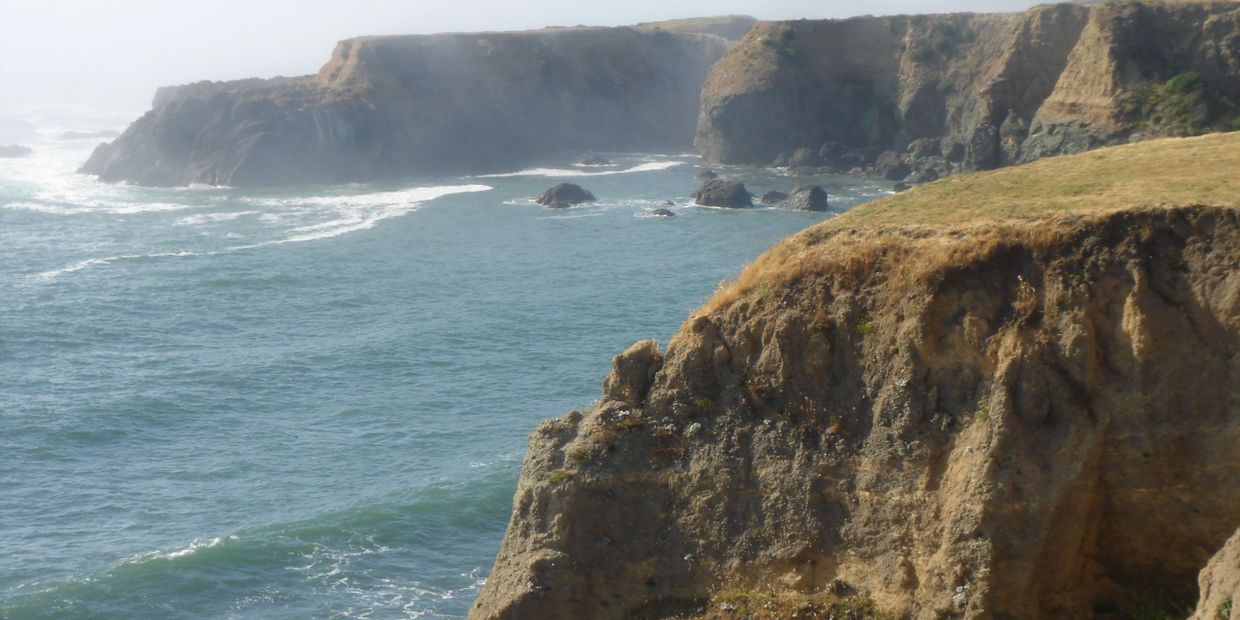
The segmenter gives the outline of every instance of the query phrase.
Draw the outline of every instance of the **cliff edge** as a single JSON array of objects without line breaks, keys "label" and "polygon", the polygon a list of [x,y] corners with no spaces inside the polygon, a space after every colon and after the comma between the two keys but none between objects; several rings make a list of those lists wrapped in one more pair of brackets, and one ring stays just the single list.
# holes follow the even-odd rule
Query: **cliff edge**
[{"label": "cliff edge", "polygon": [[[193,84],[159,90],[150,110],[110,144],[101,145],[81,169],[106,181],[126,181],[146,185],[181,185],[193,183],[242,186],[355,181],[426,174],[486,171],[518,166],[550,156],[594,150],[684,151],[692,146],[701,86],[708,70],[731,43],[727,38],[703,32],[721,25],[688,21],[677,24],[677,31],[659,28],[549,28],[540,31],[356,38],[339,43],[330,59],[315,76]],[[736,28],[744,22],[737,17],[722,24]]]},{"label": "cliff edge", "polygon": [[858,209],[788,238],[761,257],[686,322],[664,351],[649,340],[616,357],[597,405],[542,424],[531,436],[505,541],[470,618],[857,618],[861,617],[984,618],[1118,617],[1162,600],[1192,604],[1199,572],[1240,526],[1240,457],[1240,236],[1240,133],[1126,145],[992,172],[946,179]]},{"label": "cliff edge", "polygon": [[1191,135],[1240,127],[1240,2],[1110,2],[1090,5],[1048,4],[1017,14],[952,14],[759,23],[712,68],[703,92],[696,146],[707,159],[722,163],[816,167],[875,174],[916,183],[956,173],[1029,162],[1038,158],[1155,137]]}]

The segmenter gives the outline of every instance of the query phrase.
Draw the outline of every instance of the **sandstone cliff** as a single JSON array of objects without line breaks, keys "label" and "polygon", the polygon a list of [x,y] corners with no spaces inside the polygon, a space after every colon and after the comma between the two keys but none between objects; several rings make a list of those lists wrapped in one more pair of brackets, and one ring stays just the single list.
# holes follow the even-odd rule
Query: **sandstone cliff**
[{"label": "sandstone cliff", "polygon": [[1022,14],[961,14],[760,23],[713,68],[703,91],[697,146],[712,162],[806,166],[873,172],[895,180],[924,181],[955,172],[985,169],[1154,136],[1191,135],[1240,124],[1240,2],[1152,3],[1125,2],[1085,6],[1064,4],[1037,7]]},{"label": "sandstone cliff", "polygon": [[212,184],[263,185],[309,182],[340,182],[453,171],[480,171],[520,165],[551,155],[590,150],[687,150],[692,144],[701,85],[711,64],[722,55],[730,41],[717,35],[692,32],[697,25],[709,30],[713,25],[685,22],[678,32],[652,28],[572,28],[513,33],[447,34],[424,36],[367,37],[343,41],[317,76],[217,83],[204,82],[158,91],[152,108],[113,143],[100,146],[81,170],[107,181],[123,180],[146,185]]},{"label": "sandstone cliff", "polygon": [[1230,620],[1233,616],[1233,606],[1240,602],[1240,531],[1238,531],[1211,560],[1201,574],[1199,580],[1200,597],[1194,614],[1190,620]]},{"label": "sandstone cliff", "polygon": [[1232,173],[1240,163],[1240,133],[1130,145],[941,181],[857,210],[789,238],[764,255],[685,323],[664,351],[646,341],[617,357],[597,405],[542,424],[531,436],[508,533],[471,618],[787,617],[1040,618],[1114,617],[1153,601],[1195,601],[1197,573],[1240,525],[1240,273],[1240,194]]}]

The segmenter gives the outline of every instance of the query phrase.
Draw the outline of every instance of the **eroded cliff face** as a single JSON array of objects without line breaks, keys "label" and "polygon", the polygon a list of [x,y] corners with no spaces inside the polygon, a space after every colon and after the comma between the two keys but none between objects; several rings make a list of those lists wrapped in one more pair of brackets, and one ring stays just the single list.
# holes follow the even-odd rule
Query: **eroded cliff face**
[{"label": "eroded cliff face", "polygon": [[703,91],[697,145],[704,157],[723,163],[835,168],[921,182],[956,172],[991,168],[1148,137],[1192,134],[1231,126],[1240,116],[1240,2],[1040,6],[1022,14],[994,15],[964,14],[760,23],[713,68]]},{"label": "eroded cliff face", "polygon": [[718,614],[720,592],[761,592],[771,596],[826,596],[864,600],[863,609],[913,617],[1065,618],[1112,614],[1147,592],[1192,601],[1198,572],[1240,524],[1240,460],[1234,457],[1240,418],[1240,211],[1224,206],[1132,210],[940,228],[821,226],[786,240],[683,326],[664,353],[648,341],[617,357],[598,406],[541,424],[531,437],[508,534],[471,618],[612,618]]},{"label": "eroded cliff face", "polygon": [[107,181],[123,180],[148,185],[214,184],[243,186],[314,182],[343,182],[431,173],[490,170],[519,165],[551,155],[592,150],[685,150],[692,146],[701,85],[710,66],[722,55],[730,41],[717,35],[630,28],[576,28],[523,32],[358,38],[341,42],[317,76],[219,83],[204,82],[160,91],[151,109],[113,143],[99,147],[82,169]]},{"label": "eroded cliff face", "polygon": [[1199,578],[1199,589],[1200,595],[1195,613],[1191,616],[1190,620],[1229,620],[1233,617],[1233,608],[1240,603],[1240,531],[1238,531],[1210,561],[1202,571]]}]

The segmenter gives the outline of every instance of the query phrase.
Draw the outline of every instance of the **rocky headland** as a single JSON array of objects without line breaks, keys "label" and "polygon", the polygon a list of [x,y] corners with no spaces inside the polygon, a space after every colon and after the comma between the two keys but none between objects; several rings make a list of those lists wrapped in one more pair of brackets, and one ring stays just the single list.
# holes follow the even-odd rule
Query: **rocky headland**
[{"label": "rocky headland", "polygon": [[1023,13],[927,15],[756,23],[745,17],[700,18],[643,24],[629,28],[553,28],[526,32],[364,37],[342,41],[317,76],[185,85],[158,90],[151,109],[116,140],[99,148],[81,169],[102,179],[152,185],[214,184],[249,185],[358,181],[426,174],[491,171],[597,151],[698,151],[712,162],[874,175],[912,184],[952,174],[1032,161],[1038,158],[1155,137],[1192,135],[1240,126],[1240,2],[1134,2],[1044,5]]},{"label": "rocky headland", "polygon": [[916,183],[959,172],[987,169],[1152,137],[1189,135],[1240,127],[1240,2],[1111,2],[1044,5],[1019,14],[956,14],[762,22],[714,66],[703,89],[697,143],[701,155],[716,163],[785,166],[875,175]]},{"label": "rocky headland", "polygon": [[731,41],[711,31],[736,32],[746,23],[742,17],[719,22],[707,20],[696,30],[694,20],[629,28],[554,28],[524,32],[364,37],[341,42],[316,76],[198,83],[158,90],[151,109],[112,143],[99,146],[81,170],[107,181],[126,181],[146,185],[211,184],[241,186],[344,182],[425,174],[498,170],[553,156],[591,151],[683,151],[692,147],[702,83],[710,66],[721,56]]},{"label": "rocky headland", "polygon": [[665,349],[647,340],[616,357],[597,404],[540,425],[530,438],[506,538],[470,618],[1008,618],[1185,617],[1200,595],[1199,618],[1215,618],[1239,594],[1236,533],[1240,516],[1240,262],[1240,132],[1127,145],[940,181],[864,206],[790,237],[762,256],[687,320]]}]

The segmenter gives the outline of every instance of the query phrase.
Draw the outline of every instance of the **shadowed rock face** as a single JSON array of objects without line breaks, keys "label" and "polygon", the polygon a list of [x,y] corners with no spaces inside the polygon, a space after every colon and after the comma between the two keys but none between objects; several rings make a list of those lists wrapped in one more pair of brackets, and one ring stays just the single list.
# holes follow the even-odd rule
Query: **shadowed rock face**
[{"label": "shadowed rock face", "polygon": [[[1190,134],[1230,126],[1240,107],[1240,2],[1107,6],[1055,5],[1036,8],[1022,14],[984,15],[964,14],[759,23],[713,68],[703,91],[697,146],[706,158],[720,163],[797,165],[798,158],[813,166],[869,171],[885,152],[898,159],[878,172],[902,171],[899,178],[918,183],[955,172],[985,169],[1152,136]],[[1201,90],[1199,106],[1159,95],[1166,80],[1191,72],[1198,76],[1192,87]]]},{"label": "shadowed rock face", "polygon": [[107,181],[128,181],[147,185],[222,184],[242,186],[314,182],[343,182],[431,173],[501,169],[560,154],[593,150],[683,151],[692,145],[701,85],[710,66],[725,50],[729,41],[716,35],[624,28],[574,28],[525,32],[358,38],[342,42],[317,76],[217,83],[206,82],[159,90],[152,108],[113,143],[99,147],[82,169]]},{"label": "shadowed rock face", "polygon": [[743,183],[736,181],[730,181],[719,179],[706,180],[703,185],[690,196],[697,205],[734,208],[752,207],[752,196]]},{"label": "shadowed rock face", "polygon": [[1130,593],[1165,592],[1191,601],[1198,571],[1240,524],[1240,460],[1234,456],[1240,430],[1240,210],[1192,207],[957,227],[819,227],[796,237],[810,257],[821,252],[825,272],[789,258],[802,275],[770,279],[691,318],[663,353],[646,341],[616,359],[599,406],[541,424],[530,439],[507,536],[471,618],[657,618],[696,608],[719,589],[796,594],[851,590],[898,617],[935,618],[942,609],[970,618],[1080,618],[1117,611]]}]

